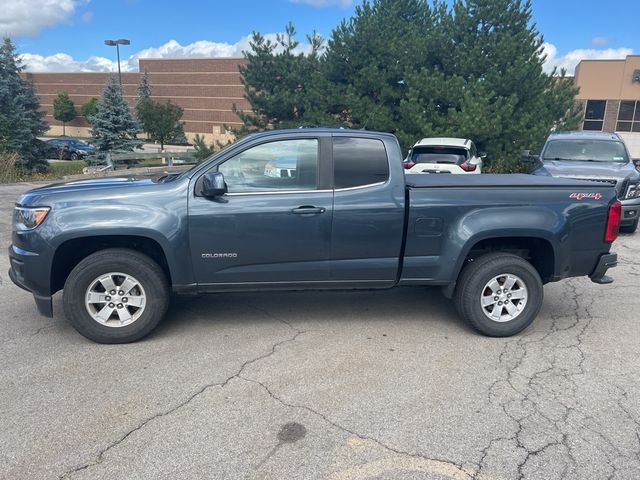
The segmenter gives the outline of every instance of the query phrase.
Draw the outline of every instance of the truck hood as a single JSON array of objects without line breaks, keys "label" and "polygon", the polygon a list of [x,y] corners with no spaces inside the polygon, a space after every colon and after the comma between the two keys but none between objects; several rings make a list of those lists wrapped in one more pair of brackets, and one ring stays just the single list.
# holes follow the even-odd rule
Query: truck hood
[{"label": "truck hood", "polygon": [[93,193],[100,194],[100,191],[104,191],[105,196],[113,193],[114,189],[123,189],[151,187],[160,183],[166,180],[166,174],[160,174],[156,175],[145,175],[106,177],[99,178],[56,183],[37,188],[26,192],[18,199],[17,203],[24,206],[42,204],[44,199],[49,199],[53,197],[61,197],[74,196]]},{"label": "truck hood", "polygon": [[558,161],[546,160],[532,172],[534,175],[549,176],[560,178],[568,178],[607,181],[615,185],[618,197],[623,200],[630,182],[636,182],[640,181],[640,175],[633,162],[599,162],[577,161]]},{"label": "truck hood", "polygon": [[543,164],[536,169],[532,174],[539,175],[546,175],[555,177],[559,177],[592,179],[623,180],[628,178],[632,180],[640,178],[640,173],[637,171],[633,162],[598,162],[576,161],[558,161],[546,160]]}]

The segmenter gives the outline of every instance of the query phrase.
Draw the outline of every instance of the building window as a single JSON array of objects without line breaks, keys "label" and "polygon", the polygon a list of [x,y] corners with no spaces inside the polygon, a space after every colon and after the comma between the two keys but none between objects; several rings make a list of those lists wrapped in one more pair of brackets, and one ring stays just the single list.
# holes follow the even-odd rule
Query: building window
[{"label": "building window", "polygon": [[622,101],[619,109],[616,131],[623,132],[640,132],[640,101]]},{"label": "building window", "polygon": [[588,131],[602,131],[603,127],[606,107],[606,100],[588,100],[586,105],[585,118],[583,125],[583,130]]}]

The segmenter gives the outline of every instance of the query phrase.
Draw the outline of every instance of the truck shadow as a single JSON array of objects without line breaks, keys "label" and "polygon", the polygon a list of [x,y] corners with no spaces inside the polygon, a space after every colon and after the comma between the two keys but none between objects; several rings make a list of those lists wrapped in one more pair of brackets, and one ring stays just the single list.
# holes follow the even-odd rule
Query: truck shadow
[{"label": "truck shadow", "polygon": [[301,326],[312,323],[326,324],[331,323],[349,324],[403,321],[423,322],[435,328],[445,325],[457,330],[470,331],[469,327],[456,315],[453,303],[444,297],[439,288],[403,287],[387,290],[317,291],[282,292],[219,293],[195,297],[183,296],[173,296],[167,316],[153,335],[163,336],[173,330],[188,330],[191,324],[213,328],[217,324],[244,324],[248,326],[263,322],[280,322]]}]

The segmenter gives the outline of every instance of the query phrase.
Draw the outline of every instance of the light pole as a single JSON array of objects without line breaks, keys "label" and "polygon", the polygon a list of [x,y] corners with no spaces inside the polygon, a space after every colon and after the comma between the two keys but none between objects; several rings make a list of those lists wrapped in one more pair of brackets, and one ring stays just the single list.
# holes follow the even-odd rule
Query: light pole
[{"label": "light pole", "polygon": [[122,88],[122,81],[120,64],[119,45],[130,45],[130,40],[126,39],[119,39],[115,40],[106,40],[104,41],[105,45],[112,46],[116,46],[117,54],[118,71],[120,87]]}]

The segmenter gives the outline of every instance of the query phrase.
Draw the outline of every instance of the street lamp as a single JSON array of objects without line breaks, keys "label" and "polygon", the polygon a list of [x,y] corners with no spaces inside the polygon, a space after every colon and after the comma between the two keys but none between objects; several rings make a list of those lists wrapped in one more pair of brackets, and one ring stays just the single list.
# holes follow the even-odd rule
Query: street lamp
[{"label": "street lamp", "polygon": [[122,89],[122,81],[120,64],[119,45],[130,45],[130,40],[126,39],[118,39],[116,40],[106,40],[104,41],[105,45],[112,46],[116,46],[117,52],[118,73],[119,77],[119,82]]}]

